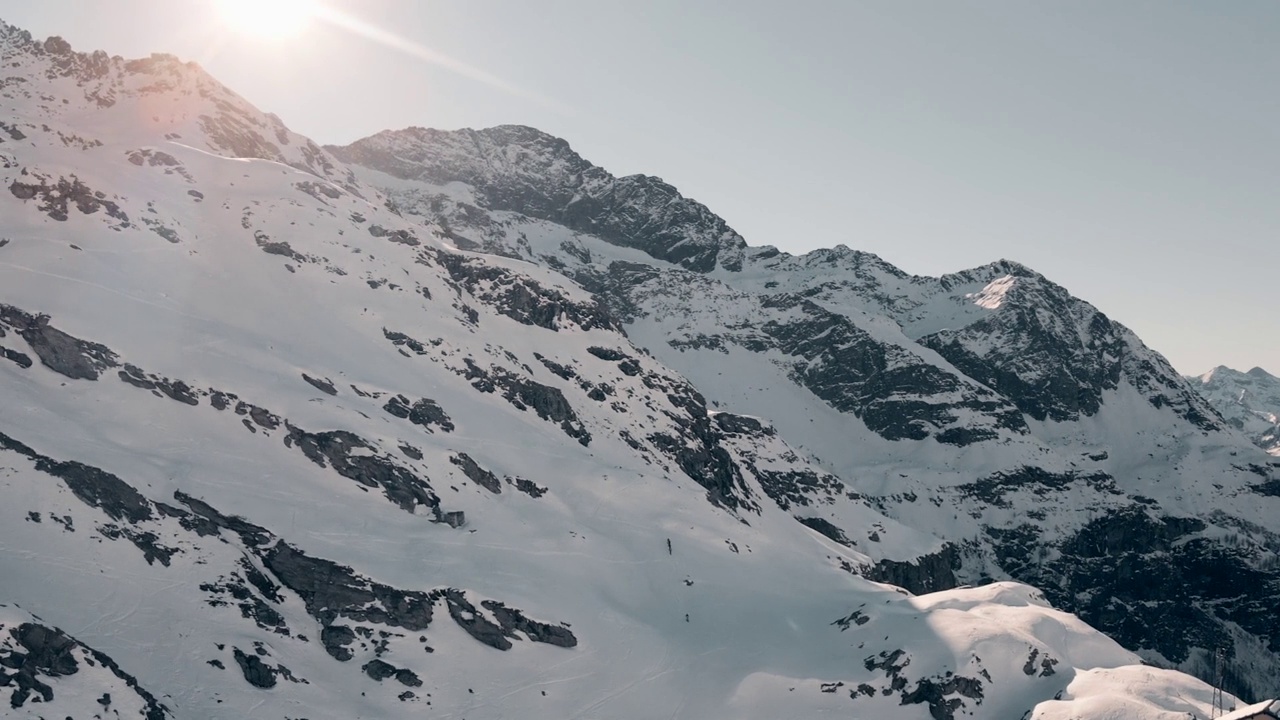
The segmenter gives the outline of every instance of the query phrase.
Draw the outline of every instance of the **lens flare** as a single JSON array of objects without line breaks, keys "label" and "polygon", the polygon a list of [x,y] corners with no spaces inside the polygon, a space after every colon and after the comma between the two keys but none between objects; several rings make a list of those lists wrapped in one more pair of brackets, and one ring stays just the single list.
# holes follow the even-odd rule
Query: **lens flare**
[{"label": "lens flare", "polygon": [[310,0],[217,0],[219,15],[228,28],[238,33],[266,40],[285,40],[301,34],[315,18],[315,3]]}]

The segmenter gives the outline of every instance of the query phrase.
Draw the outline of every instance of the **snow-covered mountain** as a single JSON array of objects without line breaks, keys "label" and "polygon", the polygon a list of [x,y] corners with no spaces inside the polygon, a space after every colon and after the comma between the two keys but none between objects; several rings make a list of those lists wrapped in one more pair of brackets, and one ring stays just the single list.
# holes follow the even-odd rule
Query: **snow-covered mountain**
[{"label": "snow-covered mountain", "polygon": [[1223,416],[1229,423],[1246,434],[1271,455],[1280,457],[1280,379],[1257,366],[1247,372],[1240,372],[1221,365],[1204,375],[1186,378]]},{"label": "snow-covered mountain", "polygon": [[[1165,360],[1126,328],[1031,269],[1007,260],[938,278],[911,276],[872,255],[842,247],[793,256],[772,247],[750,247],[710,211],[651,176],[616,178],[579,156],[564,142],[528,127],[448,132],[418,129],[382,133],[331,152],[356,167],[361,181],[381,189],[402,213],[442,230],[457,245],[557,269],[597,295],[624,324],[630,339],[691,380],[714,407],[765,418],[888,516],[944,540],[940,550],[907,563],[882,561],[871,574],[922,591],[1011,577],[1040,586],[1054,603],[1079,613],[1152,661],[1208,675],[1210,653],[1220,645],[1236,649],[1245,692],[1274,692],[1280,636],[1273,625],[1277,539],[1268,463]],[[819,506],[832,535],[864,549],[879,533],[842,520],[843,499],[835,495]],[[1249,582],[1204,582],[1207,565]]]},{"label": "snow-covered mountain", "polygon": [[1143,660],[1199,671],[1204,648],[1228,647],[1240,693],[1272,692],[1277,498],[1255,490],[1254,449],[1133,335],[1039,275],[1009,262],[939,279],[909,277],[875,258],[843,249],[797,257],[749,246],[712,213],[655,178],[615,178],[574,155],[566,143],[525,128],[385,134],[346,149],[324,149],[257,110],[196,67],[162,55],[139,61],[82,53],[0,23],[0,681],[0,712],[15,717],[265,718],[422,716],[563,718],[986,717],[1207,717],[1213,691],[1201,681]]}]

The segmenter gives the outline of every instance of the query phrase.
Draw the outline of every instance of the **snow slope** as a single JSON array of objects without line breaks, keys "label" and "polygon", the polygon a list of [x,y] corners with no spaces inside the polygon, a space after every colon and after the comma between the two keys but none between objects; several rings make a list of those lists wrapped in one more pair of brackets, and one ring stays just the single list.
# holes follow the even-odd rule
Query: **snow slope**
[{"label": "snow slope", "polygon": [[[118,715],[153,718],[446,717],[497,718],[1062,717],[1111,707],[1143,719],[1208,711],[1212,690],[1194,677],[1142,667],[1140,658],[1021,583],[1000,582],[915,595],[870,577],[920,584],[918,557],[953,553],[953,539],[920,517],[891,517],[883,487],[891,464],[909,456],[869,429],[857,437],[874,461],[865,468],[827,461],[784,422],[709,404],[700,389],[636,341],[599,297],[552,268],[458,250],[447,226],[406,216],[338,159],[237,98],[194,66],[163,57],[141,62],[79,53],[0,23],[0,187],[0,588],[0,713],[7,717],[88,716],[105,692]],[[1013,404],[946,368],[923,346],[888,359],[941,366],[937,390],[1022,454],[1048,453],[1029,424],[992,425]],[[832,319],[833,327],[882,348],[889,324]],[[936,472],[911,479],[912,489],[958,481],[941,444]],[[745,357],[742,367],[716,362],[745,383],[757,382]],[[664,248],[696,268],[710,255]],[[667,226],[706,218],[688,207]],[[32,628],[62,641],[33,642]]]},{"label": "snow slope", "polygon": [[[911,276],[874,256],[841,246],[796,257],[768,246],[751,247],[698,204],[673,192],[635,194],[631,187],[670,187],[651,177],[616,178],[577,155],[565,142],[530,128],[501,127],[484,130],[384,132],[331,152],[353,164],[362,183],[379,188],[405,216],[437,228],[453,244],[558,270],[598,296],[624,324],[629,339],[689,379],[716,409],[763,418],[879,512],[935,537],[934,551],[903,561],[903,551],[864,573],[922,592],[1005,578],[1041,586],[1052,602],[1094,622],[1154,663],[1208,675],[1207,659],[1219,646],[1231,648],[1234,687],[1247,695],[1278,692],[1280,633],[1272,614],[1280,538],[1268,461],[1154,351],[1132,332],[1035,271],[1006,260],[937,278]],[[839,493],[828,495],[814,525],[862,552],[879,544],[879,530],[857,521]],[[691,262],[669,238],[675,212],[699,254]]]}]

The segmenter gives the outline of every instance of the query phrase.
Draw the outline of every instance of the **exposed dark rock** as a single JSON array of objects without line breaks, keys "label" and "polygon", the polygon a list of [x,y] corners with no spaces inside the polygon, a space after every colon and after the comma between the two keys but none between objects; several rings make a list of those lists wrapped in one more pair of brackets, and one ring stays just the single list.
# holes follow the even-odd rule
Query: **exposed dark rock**
[{"label": "exposed dark rock", "polygon": [[374,659],[362,666],[362,670],[371,678],[379,682],[385,679],[393,677],[402,684],[411,687],[420,687],[424,684],[417,675],[408,669],[399,669],[390,664],[378,659]]},{"label": "exposed dark rock", "polygon": [[130,364],[125,364],[124,369],[118,372],[118,376],[122,381],[139,388],[153,391],[185,404],[195,406],[200,404],[195,392],[191,387],[181,380],[171,380],[165,377],[147,373],[137,366]]},{"label": "exposed dark rock", "polygon": [[853,625],[860,626],[870,622],[870,618],[860,610],[855,610],[849,615],[832,622],[831,624],[840,627],[842,632],[846,631]]},{"label": "exposed dark rock", "polygon": [[646,437],[659,451],[672,458],[684,473],[707,490],[707,498],[714,504],[731,509],[747,509],[760,512],[759,506],[751,498],[752,494],[731,455],[721,444],[721,434],[713,423],[707,409],[705,399],[687,383],[672,381],[651,373],[644,377],[645,384],[656,390],[665,390],[667,399],[673,409],[663,413],[677,424],[679,435],[652,433]]},{"label": "exposed dark rock", "polygon": [[353,657],[353,653],[347,646],[355,642],[356,636],[353,630],[349,627],[341,625],[330,625],[323,628],[321,632],[321,641],[327,652],[336,659],[343,662],[349,661]]},{"label": "exposed dark rock", "polygon": [[547,488],[538,485],[532,481],[522,478],[508,479],[514,485],[518,491],[522,492],[536,499],[541,497],[547,492]]},{"label": "exposed dark rock", "polygon": [[1250,489],[1259,494],[1272,497],[1280,497],[1280,479],[1272,479],[1250,486]]},{"label": "exposed dark rock", "polygon": [[359,622],[379,623],[415,631],[426,629],[432,620],[432,594],[419,591],[404,591],[374,582],[357,574],[349,568],[327,560],[310,557],[281,540],[261,554],[265,565],[283,584],[301,597],[309,613],[324,625],[329,625],[340,617]]},{"label": "exposed dark rock", "polygon": [[551,625],[531,620],[517,609],[507,607],[501,602],[486,600],[480,604],[491,612],[507,636],[511,637],[514,630],[522,632],[533,641],[564,647],[576,647],[577,639],[568,628],[558,625]]},{"label": "exposed dark rock", "polygon": [[374,237],[381,238],[385,238],[389,241],[410,246],[418,246],[421,244],[419,240],[406,230],[400,230],[390,231],[377,224],[368,227],[368,232]]},{"label": "exposed dark rock", "polygon": [[[279,594],[280,587],[263,574],[245,557],[239,561],[240,571],[231,573],[229,577],[220,577],[216,583],[202,583],[199,588],[211,594],[212,598],[209,603],[214,606],[228,604],[222,596],[228,596],[235,600],[243,618],[252,620],[260,628],[284,635],[289,635],[289,630],[282,615],[266,602],[280,603],[283,599]],[[253,588],[259,592],[254,594]]]},{"label": "exposed dark rock", "polygon": [[467,453],[460,453],[450,457],[450,462],[460,468],[465,476],[477,484],[495,494],[501,494],[501,482],[493,473],[481,467]]},{"label": "exposed dark rock", "polygon": [[286,446],[295,446],[320,467],[330,466],[340,475],[368,487],[382,488],[385,497],[411,513],[419,506],[434,508],[439,505],[439,500],[432,491],[429,484],[407,469],[393,462],[388,456],[377,454],[374,446],[352,433],[345,431],[310,433],[287,423],[288,435],[285,439]]},{"label": "exposed dark rock", "polygon": [[[954,720],[956,711],[965,706],[962,697],[974,700],[980,705],[983,697],[983,685],[979,679],[949,674],[944,678],[924,678],[918,681],[916,688],[904,694],[901,700],[901,705],[928,704],[931,717],[935,720]],[[961,697],[948,697],[956,694]]]},{"label": "exposed dark rock", "polygon": [[1122,494],[1116,487],[1114,480],[1110,475],[1100,472],[1085,473],[1081,472],[1052,473],[1035,466],[1026,466],[1013,471],[995,473],[975,482],[957,486],[956,491],[994,507],[1009,508],[1013,505],[1006,499],[1006,495],[1019,492],[1026,492],[1042,498],[1053,492],[1063,492],[1078,484],[1086,486],[1101,493],[1116,495]]},{"label": "exposed dark rock", "polygon": [[881,560],[862,573],[869,579],[902,587],[915,594],[922,594],[951,589],[959,585],[953,571],[960,569],[960,556],[956,547],[949,543],[937,552],[922,556],[914,561],[908,562],[888,560]]},{"label": "exposed dark rock", "polygon": [[[19,130],[17,126],[0,122],[0,131],[2,131],[10,137],[10,139],[17,141],[25,139],[26,135]],[[0,143],[4,140],[0,139]]]},{"label": "exposed dark rock", "polygon": [[[450,132],[413,128],[394,134],[400,137],[392,149],[379,135],[342,148],[329,148],[340,159],[373,167],[394,176],[443,184],[457,180],[475,187],[478,203],[486,209],[515,211],[602,238],[611,243],[641,250],[656,258],[702,272],[713,270],[718,264],[730,270],[740,269],[743,239],[703,205],[681,196],[678,191],[658,178],[639,175],[616,178],[577,155],[566,142],[525,126],[504,126],[486,129]],[[518,168],[506,160],[494,162],[517,148],[521,159]]]},{"label": "exposed dark rock", "polygon": [[795,520],[836,542],[853,548],[855,545],[845,534],[841,529],[825,519],[816,517],[803,517],[797,516]]},{"label": "exposed dark rock", "polygon": [[[402,684],[411,687],[421,687],[423,682],[416,673],[408,669],[397,669],[395,674],[396,680]],[[403,694],[400,699],[404,699]]]},{"label": "exposed dark rock", "polygon": [[843,494],[845,487],[834,475],[822,474],[809,470],[767,470],[748,465],[748,469],[756,476],[764,492],[784,510],[789,510],[793,505],[809,506],[818,498]]},{"label": "exposed dark rock", "polygon": [[141,166],[145,164],[154,167],[181,167],[181,163],[171,155],[167,153],[150,149],[141,149],[131,151],[126,155],[129,162],[135,165]]},{"label": "exposed dark rock", "polygon": [[[919,440],[934,435],[947,444],[969,444],[996,438],[995,431],[988,427],[955,426],[963,409],[993,419],[995,426],[1025,435],[1028,428],[1019,410],[1003,398],[902,350],[877,340],[843,316],[828,311],[812,301],[791,295],[766,296],[762,302],[764,308],[799,313],[798,318],[786,323],[768,322],[761,329],[783,353],[806,360],[792,369],[792,379],[818,396],[834,409],[858,416],[874,431],[889,440]],[[961,400],[937,401],[935,397],[959,395]]]},{"label": "exposed dark rock", "polygon": [[[1039,658],[1040,653],[1039,650],[1033,647],[1029,652],[1028,658],[1022,669],[1025,675],[1030,676],[1034,676],[1038,672],[1040,677],[1048,677],[1056,674],[1054,667],[1060,662],[1056,659],[1051,657],[1046,654],[1043,658]],[[1038,658],[1040,660],[1038,669],[1036,662]]]},{"label": "exposed dark rock", "polygon": [[258,247],[268,254],[283,256],[301,263],[308,262],[308,258],[295,251],[287,241],[274,241],[265,233],[261,231],[256,231],[254,237],[256,243]]},{"label": "exposed dark rock", "polygon": [[[1254,563],[1248,546],[1234,547],[1199,535],[1207,526],[1197,518],[1159,517],[1140,504],[1113,510],[1091,521],[1060,543],[1055,557],[1047,553],[1038,527],[1028,524],[1012,528],[988,528],[986,532],[1002,568],[1015,579],[1041,588],[1052,605],[1074,613],[1130,649],[1153,649],[1175,664],[1185,661],[1196,647],[1209,652],[1226,647],[1229,659],[1234,654],[1233,625],[1263,640],[1271,653],[1280,652],[1280,623],[1274,612],[1274,597],[1280,586],[1280,572]],[[1228,673],[1227,690],[1246,697],[1256,694],[1240,677]]]},{"label": "exposed dark rock", "polygon": [[[9,634],[15,643],[15,649],[9,652],[0,651],[0,687],[14,687],[9,703],[13,710],[23,707],[33,694],[39,696],[38,701],[46,703],[55,700],[54,687],[40,679],[68,677],[80,672],[80,665],[75,656],[77,652],[84,653],[86,662],[107,668],[142,700],[145,720],[164,720],[171,715],[169,710],[160,704],[151,693],[140,687],[134,677],[125,672],[109,657],[76,641],[58,629],[35,623],[23,623],[9,629]],[[104,708],[111,703],[109,694],[103,694]]]},{"label": "exposed dark rock", "polygon": [[[466,612],[477,618],[476,610],[459,590],[406,591],[381,584],[360,575],[351,569],[328,560],[311,557],[263,529],[240,518],[223,515],[207,504],[178,492],[174,496],[214,528],[232,530],[258,557],[264,566],[280,583],[301,598],[308,613],[322,625],[321,640],[329,654],[342,662],[353,656],[347,646],[355,641],[355,632],[350,627],[333,624],[339,619],[398,627],[411,631],[426,630],[433,618],[433,604],[445,598],[456,621]],[[572,634],[566,630],[529,620],[518,611],[501,606],[504,615],[512,624],[510,629],[521,629],[537,641],[569,647]],[[497,637],[506,642],[502,628],[481,619],[470,631],[478,640],[483,637],[495,642],[485,624],[496,629]],[[269,591],[268,596],[276,592],[276,586],[264,577],[249,583]]]},{"label": "exposed dark rock", "polygon": [[178,553],[176,549],[167,547],[159,543],[159,536],[152,532],[138,530],[128,527],[121,527],[114,524],[105,524],[98,527],[100,534],[108,539],[117,540],[123,537],[129,541],[143,552],[144,558],[149,565],[158,560],[165,567],[169,566],[172,555]]},{"label": "exposed dark rock", "polygon": [[402,333],[391,331],[384,328],[383,330],[384,336],[396,346],[407,347],[419,356],[427,353],[426,346],[421,342]]},{"label": "exposed dark rock", "polygon": [[53,678],[74,675],[80,668],[72,652],[79,644],[59,631],[35,624],[25,623],[9,630],[11,635],[26,653],[22,656],[15,653],[0,657],[0,668],[7,667],[17,670],[13,675],[0,669],[0,686],[15,685],[16,689],[11,699],[11,707],[21,708],[33,691],[39,694],[43,702],[51,702],[54,697],[52,688],[39,680],[38,675]]},{"label": "exposed dark rock", "polygon": [[451,618],[470,635],[478,641],[500,650],[508,650],[513,646],[502,627],[487,620],[466,598],[460,590],[448,589],[443,594]]},{"label": "exposed dark rock", "polygon": [[449,272],[452,279],[472,294],[502,314],[520,323],[555,330],[566,320],[584,330],[602,328],[622,332],[621,326],[598,301],[576,301],[556,289],[544,287],[529,277],[480,259],[442,250],[435,253],[434,258]]},{"label": "exposed dark rock", "polygon": [[396,672],[396,668],[388,663],[378,659],[374,659],[360,668],[371,678],[379,682],[387,678],[394,676]]},{"label": "exposed dark rock", "polygon": [[333,199],[339,199],[342,195],[342,191],[335,187],[327,183],[312,181],[303,181],[293,184],[297,189],[319,200],[323,203],[325,202],[324,198]]},{"label": "exposed dark rock", "polygon": [[50,318],[46,315],[32,315],[12,306],[0,304],[0,325],[6,325],[14,329],[24,339],[46,367],[67,377],[74,379],[96,380],[104,369],[118,366],[118,356],[105,346],[73,337],[49,325]]},{"label": "exposed dark rock", "polygon": [[256,425],[265,429],[272,430],[279,428],[282,422],[281,418],[264,408],[242,401],[237,400],[234,412],[238,415],[244,416],[247,415]]},{"label": "exposed dark rock", "polygon": [[114,520],[135,523],[153,519],[152,504],[132,487],[114,475],[94,467],[73,461],[61,462],[40,454],[31,448],[0,432],[0,447],[21,454],[34,461],[37,470],[62,479],[77,498],[91,507],[99,508]]},{"label": "exposed dark rock", "polygon": [[192,514],[182,521],[183,527],[202,536],[218,535],[221,528],[236,534],[247,547],[260,548],[270,543],[275,538],[270,532],[239,517],[224,515],[205,502],[179,491],[174,492],[175,499],[189,508]]},{"label": "exposed dark rock", "polygon": [[897,663],[907,654],[901,649],[896,649],[892,651],[883,651],[876,656],[870,656],[864,660],[864,666],[868,671],[881,670],[892,676],[898,675],[910,662],[908,657],[905,662]]},{"label": "exposed dark rock", "polygon": [[337,391],[332,381],[327,378],[320,379],[312,377],[303,372],[302,376],[304,380],[317,389],[329,395],[333,396],[337,395]]},{"label": "exposed dark rock", "polygon": [[576,372],[569,366],[560,364],[550,360],[538,353],[534,353],[535,358],[541,362],[544,366],[554,374],[566,380],[572,379],[576,376]]},{"label": "exposed dark rock", "polygon": [[606,361],[616,362],[622,360],[629,359],[629,356],[617,349],[593,346],[588,348],[588,352],[596,357]]},{"label": "exposed dark rock", "polygon": [[30,357],[23,353],[0,346],[0,358],[6,359],[16,364],[21,368],[26,369],[32,367],[33,363]]},{"label": "exposed dark rock", "polygon": [[719,429],[727,434],[772,437],[776,435],[775,429],[762,423],[759,419],[753,417],[725,412],[718,412],[712,416]]},{"label": "exposed dark rock", "polygon": [[249,655],[237,648],[233,648],[233,655],[243,674],[245,680],[255,687],[266,689],[274,687],[277,683],[277,669],[262,662],[257,655]]},{"label": "exposed dark rock", "polygon": [[503,397],[519,410],[533,409],[542,420],[558,423],[565,434],[587,447],[592,437],[585,428],[560,389],[542,384],[497,366],[485,371],[468,358],[465,362],[467,367],[459,373],[471,381],[473,387],[482,392],[492,392],[501,387]]},{"label": "exposed dark rock", "polygon": [[118,227],[129,227],[129,219],[117,203],[106,199],[105,194],[92,190],[74,175],[69,179],[61,177],[56,181],[37,178],[35,182],[26,183],[14,180],[9,188],[12,195],[20,200],[36,200],[40,201],[39,210],[52,219],[65,222],[69,217],[69,207],[73,204],[83,214],[87,215],[95,213],[101,209],[110,217],[118,221]]},{"label": "exposed dark rock", "polygon": [[1223,420],[1207,401],[1199,397],[1162,357],[1147,348],[1127,329],[1038,274],[1015,263],[1003,262],[941,279],[944,284],[954,278],[963,282],[1001,280],[1007,285],[998,308],[982,318],[959,329],[947,329],[918,339],[921,344],[934,350],[967,375],[987,385],[1014,402],[1022,412],[1038,420],[1069,421],[1098,414],[1108,393],[1118,388],[1123,378],[1157,408],[1167,407],[1183,419],[1204,430],[1222,429]]},{"label": "exposed dark rock", "polygon": [[452,432],[455,428],[448,414],[433,400],[426,398],[411,402],[405,395],[397,395],[389,399],[382,409],[392,415],[403,419],[407,419],[412,423],[418,425],[431,432],[431,427],[435,426],[446,432]]},{"label": "exposed dark rock", "polygon": [[210,403],[217,411],[222,411],[228,408],[231,401],[237,399],[234,394],[230,394],[217,390],[212,390],[210,396]]}]

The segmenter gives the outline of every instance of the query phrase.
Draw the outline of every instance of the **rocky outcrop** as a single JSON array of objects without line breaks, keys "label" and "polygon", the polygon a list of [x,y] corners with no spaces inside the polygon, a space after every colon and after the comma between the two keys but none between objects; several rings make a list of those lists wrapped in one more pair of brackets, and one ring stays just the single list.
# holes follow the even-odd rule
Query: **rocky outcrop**
[{"label": "rocky outcrop", "polygon": [[544,420],[558,425],[562,431],[585,447],[590,444],[592,437],[568,400],[559,388],[546,385],[496,365],[486,371],[469,358],[465,362],[465,369],[458,371],[480,392],[491,393],[501,389],[501,396],[518,410],[532,409],[537,416]]},{"label": "rocky outcrop", "polygon": [[450,458],[450,462],[459,467],[466,477],[495,495],[501,493],[501,481],[491,472],[483,468],[473,459],[465,453],[460,453]]},{"label": "rocky outcrop", "polygon": [[862,572],[864,576],[875,581],[888,583],[902,587],[916,594],[922,594],[955,588],[958,584],[955,572],[960,569],[961,563],[960,553],[955,545],[948,543],[938,552],[925,555],[911,561],[882,560]]},{"label": "rocky outcrop", "polygon": [[384,132],[347,146],[326,148],[337,157],[405,179],[422,180],[439,186],[460,181],[475,188],[479,205],[488,210],[506,210],[557,223],[574,230],[598,236],[620,246],[638,249],[658,259],[704,273],[719,266],[732,270],[741,268],[742,238],[702,204],[685,198],[673,187],[656,177],[637,175],[617,178],[580,157],[565,141],[525,126],[503,126],[487,129],[450,132],[418,128]]},{"label": "rocky outcrop", "polygon": [[1035,272],[1014,263],[999,263],[969,271],[961,277],[943,277],[939,284],[964,285],[964,281],[988,281],[984,287],[964,297],[987,311],[961,328],[943,330],[919,337],[920,343],[936,351],[971,378],[983,382],[1014,402],[1022,412],[1037,420],[1069,421],[1098,414],[1110,393],[1124,381],[1141,392],[1157,408],[1168,407],[1185,420],[1204,430],[1221,430],[1220,416],[1190,389],[1164,358],[1147,348],[1131,331]]},{"label": "rocky outcrop", "polygon": [[388,499],[410,513],[420,506],[430,509],[439,508],[440,501],[426,481],[394,461],[389,456],[378,453],[374,445],[353,433],[342,431],[311,433],[287,423],[288,434],[284,440],[286,446],[295,447],[320,467],[330,467],[340,475],[367,487],[381,488]]},{"label": "rocky outcrop", "polygon": [[445,432],[452,432],[455,427],[450,417],[435,401],[428,398],[423,398],[413,401],[403,395],[396,395],[389,399],[383,406],[384,411],[396,417],[409,420],[413,424],[421,427],[431,433],[434,426]]},{"label": "rocky outcrop", "polygon": [[575,300],[563,292],[544,286],[532,279],[496,265],[476,260],[457,253],[439,251],[432,254],[433,259],[446,269],[454,281],[503,315],[523,324],[558,331],[562,326],[573,325],[583,330],[599,328],[621,331],[619,324],[598,301]]},{"label": "rocky outcrop", "polygon": [[50,325],[51,318],[46,315],[31,314],[10,305],[0,304],[0,337],[4,337],[6,329],[15,332],[25,340],[44,366],[71,379],[97,380],[103,371],[118,365],[118,356],[108,348],[100,344],[78,339]]},{"label": "rocky outcrop", "polygon": [[16,607],[0,605],[0,693],[8,691],[8,707],[15,713],[25,712],[87,717],[94,712],[112,712],[113,717],[162,720],[172,717],[172,713],[112,659]]},{"label": "rocky outcrop", "polygon": [[[1159,516],[1143,505],[1134,505],[1104,515],[1088,523],[1058,544],[1045,543],[1040,526],[1027,524],[1007,529],[987,529],[995,554],[1011,577],[1039,586],[1055,606],[1067,608],[1091,624],[1103,628],[1124,646],[1147,653],[1154,661],[1171,663],[1192,672],[1208,672],[1204,664],[1220,647],[1228,653],[1228,690],[1248,698],[1268,691],[1251,683],[1280,669],[1280,627],[1272,610],[1280,576],[1265,548],[1241,542],[1222,542],[1205,533],[1206,523],[1198,518]],[[1270,655],[1247,654],[1239,642],[1239,629],[1262,640]],[[1258,538],[1274,548],[1280,548],[1280,535],[1262,530]]]}]

